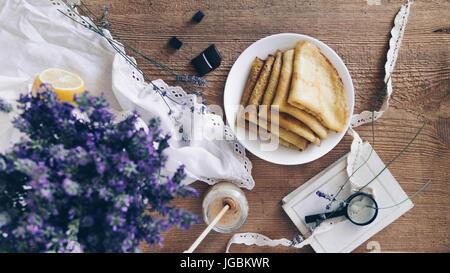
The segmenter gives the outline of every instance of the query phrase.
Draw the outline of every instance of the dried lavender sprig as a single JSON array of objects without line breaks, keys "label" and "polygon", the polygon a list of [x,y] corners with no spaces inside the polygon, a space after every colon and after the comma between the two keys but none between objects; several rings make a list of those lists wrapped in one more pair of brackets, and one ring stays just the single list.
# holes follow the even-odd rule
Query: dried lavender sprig
[{"label": "dried lavender sprig", "polygon": [[[108,29],[110,33],[123,43],[122,44],[108,37],[104,34],[103,29],[95,24],[92,15],[103,27],[107,28],[110,22],[103,22],[104,17],[99,19],[92,10],[82,1],[80,0],[81,6],[77,6],[89,19],[91,23],[87,22],[88,26],[85,25],[72,18],[60,10],[64,15],[72,20],[96,33],[100,35],[108,41],[114,49],[118,52],[135,68],[142,74],[145,80],[150,82],[154,90],[158,92],[164,98],[162,98],[165,103],[169,108],[169,113],[172,112],[169,106],[165,100],[165,92],[160,90],[158,86],[157,86],[151,81],[150,77],[131,60],[119,49],[111,44],[113,43],[119,46],[128,48],[148,61],[158,66],[162,69],[174,75],[177,81],[181,79],[181,81],[186,83],[186,87],[197,96],[200,96],[201,94],[197,89],[193,88],[190,84],[191,83],[195,85],[203,87],[207,85],[207,83],[203,78],[196,76],[191,76],[187,75],[183,76],[176,74],[174,72],[163,65],[149,58],[131,46],[116,33],[112,29]],[[82,21],[86,22],[74,8],[66,3],[67,6],[71,9],[73,13],[77,15]],[[166,97],[177,104],[181,104],[179,102],[170,97]],[[104,10],[107,11],[108,9]]]},{"label": "dried lavender sprig", "polygon": [[[337,200],[334,194],[328,194],[323,192],[319,190],[317,192],[316,190],[316,195],[322,198],[324,198],[329,201],[331,202],[325,206],[327,210],[331,208],[331,204]],[[341,208],[343,204],[341,202]]]},{"label": "dried lavender sprig", "polygon": [[[154,60],[141,53],[141,52],[137,50],[130,45],[124,40],[115,32],[111,29],[109,28],[110,33],[117,39],[121,42],[122,42],[124,46],[140,56],[146,60],[166,71],[174,76],[176,81],[178,81],[186,83],[188,89],[194,92],[198,92],[196,89],[189,85],[189,83],[191,83],[197,86],[203,87],[207,86],[207,81],[202,78],[197,76],[183,75],[176,74],[175,72],[165,66]],[[113,41],[117,43],[117,42],[113,40]]]},{"label": "dried lavender sprig", "polygon": [[427,187],[429,183],[431,183],[432,180],[430,179],[428,179],[426,183],[417,191],[413,194],[409,196],[402,201],[396,204],[390,206],[384,207],[379,207],[376,209],[387,209],[398,206],[399,205],[407,201],[408,200],[412,199],[414,197]]},{"label": "dried lavender sprig", "polygon": [[101,18],[100,17],[100,22],[103,21],[104,18],[108,15],[109,7],[107,6],[103,6],[104,12]]},{"label": "dried lavender sprig", "polygon": [[[169,68],[145,55],[133,47],[127,42],[120,37],[117,33],[110,28],[108,28],[108,29],[113,36],[121,42],[122,42],[125,47],[142,57],[146,60],[159,67],[169,73],[175,76],[176,80],[185,79],[180,81],[190,83],[203,87],[207,85],[206,81],[202,78],[197,76],[188,76],[188,80],[186,80],[186,76],[179,75]],[[80,1],[81,5],[86,8],[90,14],[94,14],[83,1]],[[99,17],[95,16],[98,22],[101,24],[106,15],[104,14],[105,15],[100,18]],[[104,12],[107,14],[107,11]]]},{"label": "dried lavender sprig", "polygon": [[399,157],[405,152],[414,141],[420,133],[428,123],[428,120],[424,122],[424,123],[422,126],[415,135],[409,142],[394,158],[390,160],[380,172],[367,183],[361,188],[360,187],[359,192],[363,190],[364,188],[370,184],[382,173]]},{"label": "dried lavender sprig", "polygon": [[183,75],[177,75],[176,78],[177,81],[186,82],[190,82],[195,84],[196,85],[203,87],[207,85],[207,82],[202,78],[197,76]]},{"label": "dried lavender sprig", "polygon": [[0,99],[0,112],[9,113],[13,110],[13,109],[12,105],[6,102],[1,98]]},{"label": "dried lavender sprig", "polygon": [[317,192],[316,190],[316,195],[322,198],[326,198],[324,199],[331,201],[335,200],[334,195],[335,194],[327,194],[319,190]]},{"label": "dried lavender sprig", "polygon": [[[155,85],[147,74],[141,69],[125,54],[119,49],[115,46],[113,45],[114,43],[118,45],[122,46],[121,44],[105,36],[101,28],[100,28],[96,25],[91,25],[89,22],[87,26],[74,19],[62,11],[58,9],[58,11],[73,21],[94,32],[100,35],[106,39],[110,44],[120,55],[126,59],[126,61],[139,71],[142,74],[146,81],[147,81],[152,85],[154,90],[161,95],[164,102],[167,106],[169,109],[169,113],[173,112],[172,111],[171,108],[167,102],[166,101],[163,94],[164,93],[159,87]],[[86,22],[81,16],[66,3],[67,6],[72,9],[73,13],[74,13]],[[166,98],[168,98],[174,102],[178,104],[180,104],[178,102],[169,97]],[[94,20],[88,16],[88,18],[92,21]]]},{"label": "dried lavender sprig", "polygon": [[[403,203],[413,198],[414,197],[427,187],[430,182],[431,184],[431,179],[428,179],[421,187],[421,188],[414,193],[408,196],[403,200],[399,202],[389,206],[383,207],[375,207],[368,205],[364,205],[362,206],[378,210],[381,209],[387,209],[392,208],[398,206]],[[334,197],[334,201],[336,201],[340,202],[340,206],[342,207],[349,204],[348,203],[347,200],[341,200]],[[326,200],[330,200],[327,198],[329,195],[325,193],[321,193],[320,195],[316,193],[319,197],[322,197],[328,199]],[[361,206],[363,205],[354,204],[357,206]]]},{"label": "dried lavender sprig", "polygon": [[111,29],[108,29],[112,35],[113,36],[123,43],[124,46],[129,49],[133,52],[137,54],[146,60],[159,67],[165,71],[171,74],[175,77],[179,75],[173,71],[160,63],[150,58],[139,51],[130,45],[124,40],[115,32]]},{"label": "dried lavender sprig", "polygon": [[82,1],[80,1],[81,4],[88,12],[89,13],[98,20],[96,21],[99,22],[100,22],[100,18],[98,18],[96,14]]},{"label": "dried lavender sprig", "polygon": [[[121,46],[124,46],[142,57],[146,60],[156,65],[167,72],[175,76],[179,76],[177,74],[167,67],[143,54],[139,51],[133,47],[127,42],[124,40],[115,32],[110,28],[108,28],[109,32],[119,40],[122,42]],[[92,19],[88,14],[88,13],[94,16],[99,24],[103,25],[103,20],[106,16],[108,13],[109,8],[106,6],[104,6],[105,12],[101,18],[97,17],[87,5],[82,1],[80,1],[81,5],[85,8],[86,8],[88,12],[85,12],[83,8],[79,5],[80,8],[85,14],[93,23],[101,33],[96,32],[106,38],[100,28],[96,25]],[[75,13],[79,16],[80,16],[75,10],[71,10]]]},{"label": "dried lavender sprig", "polygon": [[[371,119],[372,139],[373,145],[367,158],[346,180],[335,195],[332,200],[328,199],[326,200],[330,200],[330,203],[326,205],[326,209],[330,208],[333,202],[340,201],[341,208],[345,202],[341,200],[337,199],[337,197],[341,192],[352,176],[362,167],[367,163],[371,156],[374,150],[375,140],[374,120],[374,115],[376,104],[384,93],[391,78],[392,74],[390,74],[387,79],[383,88],[377,96],[376,100],[372,106],[372,121]],[[408,149],[408,148],[426,125],[429,121],[426,121],[416,134],[406,146],[386,165],[384,169],[379,172],[376,176],[361,188],[358,192],[361,192],[361,190],[371,183],[391,164],[405,151]],[[421,189],[412,195],[411,198],[417,194],[431,182],[431,180],[428,180]],[[397,206],[406,201],[405,199],[399,203],[395,204],[389,207]],[[319,197],[326,197],[326,194],[322,193]],[[328,196],[334,196],[332,194]]]},{"label": "dried lavender sprig", "polygon": [[[392,159],[386,164],[384,168],[380,171],[367,183],[356,192],[360,192],[367,186],[371,183],[380,175],[400,156],[405,152],[414,141],[427,124],[428,122],[427,120],[423,125],[417,132],[415,135],[401,151]],[[330,200],[330,203],[326,206],[326,210],[330,208],[332,203],[337,201],[341,202],[340,204],[342,208],[342,206],[343,202],[347,203],[346,202],[338,199],[335,195],[331,194],[329,195],[320,191],[317,191],[316,194],[320,197]],[[426,183],[419,191],[412,195],[414,196],[420,192],[431,180],[430,180],[426,182]],[[394,206],[398,205],[404,202],[404,201],[401,202],[396,204],[392,206]]]},{"label": "dried lavender sprig", "polygon": [[[374,114],[376,105],[387,88],[388,84],[391,79],[392,74],[390,74],[387,79],[383,87],[377,96],[377,97],[374,103],[373,103],[371,112],[372,116],[371,122],[372,142],[372,148],[369,153],[369,154],[362,164],[357,168],[353,171],[353,172],[344,182],[341,186],[337,193],[335,194],[336,198],[342,191],[345,185],[349,182],[351,177],[362,167],[366,164],[371,157],[372,154],[374,150],[375,144],[375,137],[374,120],[375,122]],[[328,203],[328,207],[331,206],[331,201],[329,205]]]},{"label": "dried lavender sprig", "polygon": [[[109,27],[108,29],[112,35],[114,37],[120,41],[125,47],[143,58],[149,62],[159,67],[165,71],[171,74],[175,77],[175,80],[186,83],[186,87],[190,90],[194,92],[198,92],[196,89],[189,85],[189,83],[191,83],[197,86],[203,87],[207,86],[207,81],[202,78],[197,76],[193,76],[185,75],[183,76],[176,73],[172,70],[158,62],[150,58],[139,51],[133,47],[127,42],[123,39],[114,31]],[[106,24],[110,26],[109,22]]]}]

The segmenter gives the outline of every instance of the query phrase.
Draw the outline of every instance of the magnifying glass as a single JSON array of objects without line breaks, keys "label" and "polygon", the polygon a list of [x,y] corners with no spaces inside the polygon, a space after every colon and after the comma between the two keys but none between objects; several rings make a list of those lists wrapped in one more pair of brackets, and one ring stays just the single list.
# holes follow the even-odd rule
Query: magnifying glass
[{"label": "magnifying glass", "polygon": [[377,216],[378,212],[378,204],[371,195],[361,192],[357,192],[359,193],[352,194],[345,202],[346,205],[342,208],[332,212],[305,216],[305,222],[310,223],[315,222],[319,220],[323,220],[341,216],[344,216],[348,219],[354,224],[360,226],[367,225],[373,222]]}]

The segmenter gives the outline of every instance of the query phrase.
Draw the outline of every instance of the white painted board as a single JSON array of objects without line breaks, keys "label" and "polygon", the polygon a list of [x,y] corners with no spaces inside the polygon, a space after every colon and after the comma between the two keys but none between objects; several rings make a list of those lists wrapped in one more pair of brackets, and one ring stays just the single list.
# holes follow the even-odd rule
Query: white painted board
[{"label": "white painted board", "polygon": [[[375,198],[380,208],[376,219],[370,224],[366,226],[357,226],[346,220],[337,223],[329,230],[319,234],[315,234],[311,241],[311,245],[314,250],[319,253],[328,252],[350,252],[387,226],[413,207],[412,201],[407,199],[408,197],[399,184],[387,168],[370,185],[375,194]],[[308,228],[304,220],[305,216],[325,212],[325,208],[329,201],[316,195],[317,190],[327,193],[336,193],[338,189],[345,181],[348,177],[346,170],[347,162],[347,154],[285,197],[282,201],[284,210],[294,223],[303,235],[309,234]],[[373,151],[366,164],[363,165],[353,177],[358,180],[358,184],[365,184],[378,174],[385,166],[377,154]],[[344,200],[351,194],[349,182],[337,198]],[[372,148],[367,142],[364,147],[363,157],[364,159],[368,157]],[[404,201],[406,201],[397,206],[386,208]],[[332,207],[330,211],[337,207]]]}]

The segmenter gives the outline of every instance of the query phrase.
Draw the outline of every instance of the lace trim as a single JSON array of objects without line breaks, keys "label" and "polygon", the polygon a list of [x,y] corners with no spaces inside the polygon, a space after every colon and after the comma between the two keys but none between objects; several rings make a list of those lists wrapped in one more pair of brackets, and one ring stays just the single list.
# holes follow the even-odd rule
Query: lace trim
[{"label": "lace trim", "polygon": [[228,243],[225,252],[228,253],[230,248],[232,244],[243,244],[248,245],[269,246],[276,247],[274,246],[282,245],[288,247],[297,248],[301,248],[305,246],[310,244],[313,239],[315,235],[329,231],[331,229],[338,224],[342,222],[342,220],[336,220],[332,219],[323,222],[317,227],[313,230],[309,237],[305,239],[302,235],[298,234],[291,240],[283,238],[275,240],[271,239],[264,235],[256,233],[240,233],[234,234]]},{"label": "lace trim", "polygon": [[232,244],[244,244],[248,246],[252,245],[263,246],[270,246],[274,247],[280,245],[299,248],[299,246],[294,246],[290,240],[284,238],[276,240],[273,240],[268,237],[261,234],[255,233],[236,233],[238,234],[234,234],[228,243],[225,252],[228,253],[230,248]]},{"label": "lace trim", "polygon": [[[405,5],[403,5],[394,20],[394,26],[391,31],[391,37],[389,43],[389,49],[387,55],[387,60],[385,64],[385,76],[384,80],[387,81],[389,77],[392,73],[394,69],[398,55],[399,50],[406,26],[412,2],[408,1]],[[351,126],[352,128],[368,123],[372,121],[372,111],[364,111],[359,114],[352,115]],[[374,112],[374,120],[380,118],[387,109],[389,105],[389,101],[392,93],[392,79],[388,82],[387,89],[387,93],[384,100],[383,104],[380,110]]]}]

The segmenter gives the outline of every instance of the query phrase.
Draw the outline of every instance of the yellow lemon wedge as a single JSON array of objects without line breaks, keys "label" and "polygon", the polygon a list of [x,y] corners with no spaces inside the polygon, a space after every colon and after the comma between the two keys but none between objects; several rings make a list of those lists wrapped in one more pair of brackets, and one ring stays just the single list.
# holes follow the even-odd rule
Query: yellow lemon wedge
[{"label": "yellow lemon wedge", "polygon": [[55,93],[57,93],[59,98],[61,102],[65,101],[67,102],[74,103],[73,99],[75,94],[82,93],[85,91],[85,84],[82,78],[75,74],[61,69],[55,68],[50,68],[41,72],[36,78],[33,85],[33,94],[37,96],[37,90],[39,86],[43,83],[51,84],[53,86]]}]

